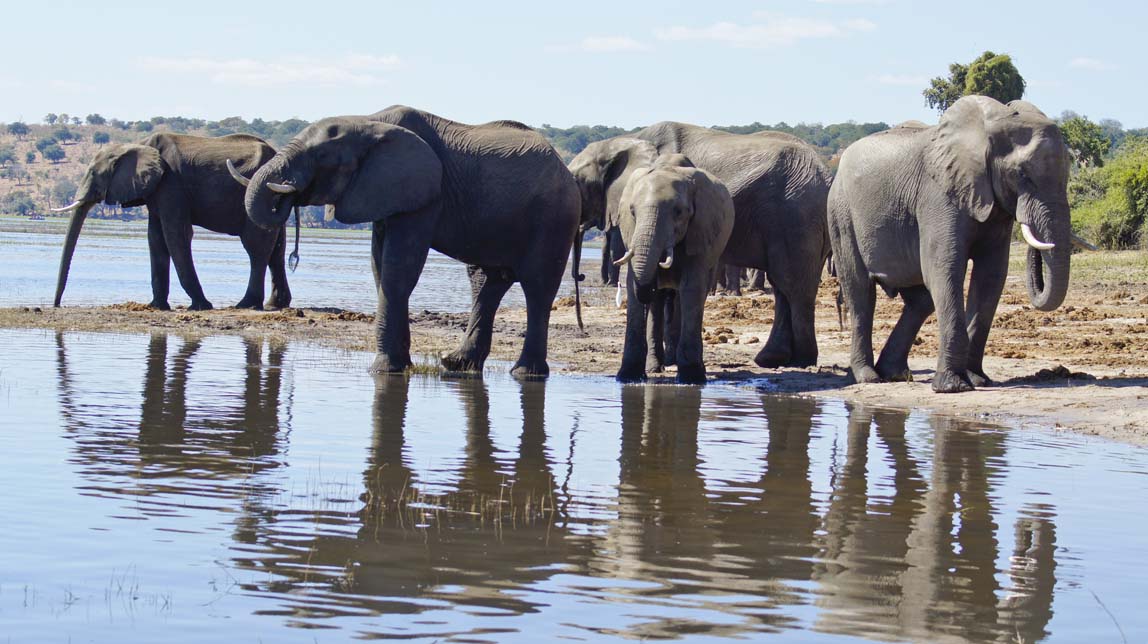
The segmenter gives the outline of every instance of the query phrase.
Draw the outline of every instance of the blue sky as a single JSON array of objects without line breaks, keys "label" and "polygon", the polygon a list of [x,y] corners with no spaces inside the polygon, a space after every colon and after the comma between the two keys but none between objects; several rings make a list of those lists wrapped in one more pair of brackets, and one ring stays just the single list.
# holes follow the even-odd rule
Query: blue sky
[{"label": "blue sky", "polygon": [[635,126],[669,118],[707,125],[744,123],[936,120],[919,93],[930,77],[944,74],[950,61],[969,61],[986,49],[1010,53],[1030,85],[1026,97],[1051,116],[1069,108],[1093,118],[1116,118],[1127,127],[1148,127],[1148,88],[1143,71],[1148,3],[1095,0],[1071,3],[974,0],[941,3],[906,0],[766,0],[755,2],[632,2],[627,0],[566,2],[394,2],[191,0],[187,2],[80,2],[57,0],[4,7],[5,63],[0,70],[0,121],[40,121],[48,111],[82,116],[92,112],[132,120],[158,115],[284,119],[367,113],[401,102],[470,123],[509,117],[535,125],[605,124]]}]

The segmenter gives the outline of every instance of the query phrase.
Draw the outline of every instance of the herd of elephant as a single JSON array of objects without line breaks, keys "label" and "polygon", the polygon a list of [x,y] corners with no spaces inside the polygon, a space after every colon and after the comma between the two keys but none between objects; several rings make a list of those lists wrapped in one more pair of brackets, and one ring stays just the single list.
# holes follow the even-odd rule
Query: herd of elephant
[{"label": "herd of elephant", "polygon": [[[992,383],[982,367],[986,341],[1006,277],[1014,219],[1028,246],[1026,282],[1033,307],[1045,311],[1056,309],[1065,298],[1073,243],[1066,192],[1071,157],[1055,122],[1028,103],[971,96],[957,101],[933,127],[913,121],[864,138],[844,150],[835,179],[811,147],[794,136],[770,131],[744,135],[667,121],[623,136],[590,144],[567,165],[541,135],[521,123],[506,120],[471,126],[399,105],[371,115],[328,118],[310,125],[278,152],[256,137],[241,135],[207,138],[159,132],[136,144],[106,146],[88,167],[71,210],[55,295],[59,307],[80,229],[90,208],[98,203],[147,206],[153,308],[167,309],[171,263],[195,310],[211,309],[191,261],[192,226],[240,237],[250,260],[250,280],[238,307],[262,308],[267,268],[273,285],[265,306],[283,308],[292,302],[286,274],[287,219],[301,205],[325,205],[327,217],[348,224],[372,223],[371,258],[377,293],[375,372],[401,372],[411,366],[408,302],[431,248],[467,264],[473,305],[461,347],[441,359],[448,371],[481,371],[490,351],[495,312],[512,283],[520,282],[528,312],[523,349],[511,372],[518,377],[546,376],[549,316],[572,250],[576,289],[584,233],[596,226],[606,235],[605,253],[625,272],[627,321],[619,381],[639,381],[673,363],[679,383],[705,383],[701,325],[706,298],[719,266],[745,267],[763,273],[775,298],[774,326],[754,362],[764,368],[816,365],[818,355],[814,318],[818,285],[829,256],[852,327],[851,371],[858,383],[909,379],[908,353],[925,318],[937,313],[941,343],[933,390],[956,393]],[[877,286],[904,301],[904,311],[876,361],[871,338]],[[972,267],[967,298],[963,289],[969,260]]]}]

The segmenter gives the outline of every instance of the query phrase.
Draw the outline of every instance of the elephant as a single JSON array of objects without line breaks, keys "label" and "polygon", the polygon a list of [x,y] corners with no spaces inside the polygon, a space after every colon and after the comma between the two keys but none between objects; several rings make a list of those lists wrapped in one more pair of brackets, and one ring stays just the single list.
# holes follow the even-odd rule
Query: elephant
[{"label": "elephant", "polygon": [[376,373],[399,373],[411,366],[408,302],[431,248],[469,265],[473,304],[464,340],[459,349],[440,358],[448,372],[480,372],[490,351],[494,316],[502,298],[514,282],[520,282],[527,304],[527,329],[522,351],[511,372],[517,377],[545,377],[550,372],[546,361],[549,317],[578,225],[580,198],[577,184],[553,148],[538,134],[520,122],[500,121],[477,125],[459,123],[406,106],[393,106],[372,115],[332,117],[311,124],[254,174],[246,190],[245,205],[249,218],[259,226],[281,227],[292,205],[326,205],[330,217],[345,223],[372,223],[372,266],[378,294],[377,354],[370,370]]},{"label": "elephant", "polygon": [[615,227],[602,234],[602,252],[600,272],[600,278],[602,286],[618,286],[620,277],[620,268],[613,263],[625,253],[624,243],[619,232]]},{"label": "elephant", "polygon": [[[270,267],[273,288],[265,306],[284,309],[292,302],[284,264],[286,232],[284,227],[263,228],[249,223],[243,205],[244,191],[229,178],[228,159],[232,159],[239,172],[250,173],[274,156],[275,150],[260,138],[239,134],[215,138],[167,133],[155,133],[137,144],[116,144],[101,149],[88,167],[72,204],[56,210],[72,212],[60,264],[54,306],[60,307],[78,237],[89,210],[99,202],[129,206],[147,205],[152,294],[151,307],[168,311],[170,265],[174,263],[180,284],[191,299],[190,310],[207,310],[213,308],[203,291],[193,263],[191,245],[194,226],[239,237],[251,263],[248,286],[236,308],[263,309],[265,274]],[[298,233],[292,260],[298,257]]]},{"label": "elephant", "polygon": [[[935,311],[939,325],[940,349],[932,390],[945,393],[963,392],[993,383],[983,369],[983,357],[993,317],[1005,283],[1014,220],[1019,221],[1028,248],[1025,280],[1032,307],[1042,311],[1054,310],[1063,302],[1068,286],[1072,243],[1067,188],[1071,157],[1057,124],[1028,102],[1017,100],[1004,105],[989,97],[968,96],[951,105],[934,127],[913,121],[862,139],[845,149],[830,193],[828,210],[834,262],[852,325],[850,368],[857,383],[912,379],[907,357],[922,323]],[[904,309],[877,361],[873,361],[872,333],[876,285],[904,301]],[[963,290],[969,260],[972,264],[967,302]]]},{"label": "elephant", "polygon": [[620,197],[618,209],[618,225],[628,250],[618,263],[627,265],[627,321],[622,363],[616,379],[623,382],[645,381],[647,353],[646,323],[654,291],[676,290],[674,306],[678,338],[675,347],[678,383],[702,384],[707,380],[702,353],[703,312],[711,276],[728,241],[734,224],[734,204],[725,186],[709,173],[693,166],[683,154],[660,155],[649,168],[639,168],[632,172]]},{"label": "elephant", "polygon": [[[816,365],[817,355],[814,314],[818,284],[829,247],[825,208],[831,176],[812,148],[794,136],[773,132],[741,135],[675,122],[661,122],[629,135],[590,144],[570,164],[583,194],[583,226],[593,221],[609,227],[617,195],[626,185],[624,178],[636,168],[646,167],[658,154],[683,153],[697,168],[707,171],[728,188],[735,206],[734,228],[720,261],[730,265],[765,270],[774,292],[776,308],[770,337],[754,360],[761,368]],[[634,139],[650,144],[642,147]]]}]

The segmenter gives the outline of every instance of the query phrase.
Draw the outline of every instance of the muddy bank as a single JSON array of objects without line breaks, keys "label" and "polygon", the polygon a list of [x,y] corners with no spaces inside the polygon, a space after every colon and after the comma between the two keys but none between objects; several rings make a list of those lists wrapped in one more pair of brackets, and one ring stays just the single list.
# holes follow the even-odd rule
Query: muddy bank
[{"label": "muddy bank", "polygon": [[[964,394],[938,396],[929,389],[937,346],[936,318],[925,323],[910,361],[916,382],[869,385],[852,385],[847,372],[849,333],[839,328],[834,299],[836,285],[830,277],[822,285],[818,307],[820,359],[816,368],[763,370],[751,361],[765,340],[774,314],[771,295],[751,292],[740,298],[712,296],[706,311],[706,363],[712,378],[746,380],[772,391],[848,399],[875,404],[922,409],[1014,424],[1031,424],[1068,429],[1148,445],[1148,258],[1142,253],[1098,253],[1074,258],[1073,285],[1063,308],[1048,314],[1028,307],[1019,270],[1012,270],[990,339],[984,366],[999,385]],[[0,308],[0,327],[119,332],[163,332],[190,335],[237,334],[284,339],[303,339],[350,350],[373,350],[373,316],[334,309],[295,309],[261,312],[232,310],[160,312],[131,302],[104,307],[48,309]],[[585,334],[576,328],[572,297],[557,301],[551,320],[550,362],[554,373],[614,374],[620,359],[625,313],[613,305],[614,289],[589,286],[585,290]],[[455,348],[465,328],[466,314],[412,312],[412,351],[419,354],[442,354]],[[492,358],[514,361],[525,330],[525,311],[503,308],[497,319]],[[879,299],[874,344],[880,347],[900,313],[900,301]],[[673,379],[672,373],[651,379]]]}]

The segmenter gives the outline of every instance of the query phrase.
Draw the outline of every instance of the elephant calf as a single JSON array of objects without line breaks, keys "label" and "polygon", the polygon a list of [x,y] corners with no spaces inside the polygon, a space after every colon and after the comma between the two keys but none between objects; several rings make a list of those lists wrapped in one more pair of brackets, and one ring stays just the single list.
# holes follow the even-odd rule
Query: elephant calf
[{"label": "elephant calf", "polygon": [[728,241],[734,224],[734,204],[725,186],[706,171],[694,167],[682,154],[671,154],[658,157],[650,168],[635,170],[624,187],[618,209],[618,224],[628,249],[618,263],[627,264],[627,323],[622,365],[616,377],[623,381],[644,381],[647,352],[646,321],[654,291],[672,289],[677,292],[675,307],[680,336],[676,347],[677,381],[688,384],[703,384],[706,378],[702,352],[703,312],[711,276]]},{"label": "elephant calf", "polygon": [[190,310],[211,310],[193,265],[191,247],[194,225],[240,238],[251,264],[247,291],[236,307],[262,309],[265,272],[270,268],[274,290],[267,301],[268,307],[285,308],[292,302],[285,269],[286,234],[283,225],[265,229],[248,221],[244,203],[245,190],[229,177],[228,159],[234,160],[238,171],[250,174],[274,156],[275,150],[261,139],[247,135],[232,135],[216,138],[158,133],[137,144],[111,145],[100,150],[84,175],[75,202],[57,211],[72,211],[60,264],[54,306],[60,306],[78,237],[89,210],[99,202],[129,206],[148,205],[148,241],[151,267],[152,307],[168,311],[170,266],[173,262],[181,285],[191,299]]},{"label": "elephant calf", "polygon": [[[992,383],[982,367],[988,333],[1006,280],[1014,219],[1019,222],[1028,247],[1025,278],[1032,305],[1042,311],[1054,310],[1063,302],[1068,286],[1072,239],[1067,194],[1070,155],[1056,124],[1028,102],[1014,100],[1006,106],[988,97],[972,96],[959,99],[933,128],[914,121],[855,142],[842,155],[837,177],[830,190],[828,212],[833,256],[845,303],[852,315],[851,371],[858,382],[911,379],[907,358],[914,339],[925,319],[936,310],[940,337],[940,353],[932,386],[936,392],[961,392]],[[900,294],[906,306],[875,364],[873,360],[872,329],[877,284],[891,295]],[[970,259],[972,267],[967,303],[963,285]]]}]

